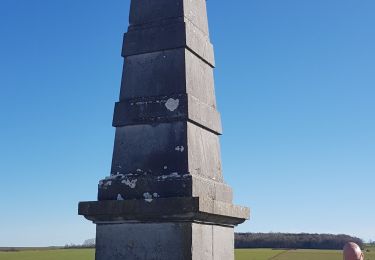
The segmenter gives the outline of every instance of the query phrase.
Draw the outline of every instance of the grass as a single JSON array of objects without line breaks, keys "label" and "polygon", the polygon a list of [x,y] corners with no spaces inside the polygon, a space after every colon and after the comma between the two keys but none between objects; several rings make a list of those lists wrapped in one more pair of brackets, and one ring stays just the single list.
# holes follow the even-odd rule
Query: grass
[{"label": "grass", "polygon": [[235,259],[238,260],[260,260],[271,259],[286,252],[286,250],[281,250],[261,249],[237,249],[235,252]]},{"label": "grass", "polygon": [[33,250],[29,251],[9,252],[0,252],[0,260],[94,260],[94,249],[79,249],[65,250],[61,250]]},{"label": "grass", "polygon": [[[283,250],[261,249],[242,249],[240,250],[236,250],[236,260],[342,260],[343,258],[342,251],[338,250]],[[367,248],[364,250],[365,256],[365,260],[375,260],[375,248],[373,247],[371,248]],[[365,251],[368,250],[368,252]]]},{"label": "grass", "polygon": [[[333,250],[283,250],[261,249],[240,249],[235,251],[236,260],[342,260],[342,252]],[[29,250],[14,252],[0,252],[0,260],[94,260],[94,249],[82,249],[60,250],[51,250],[47,249],[45,250]],[[365,248],[365,260],[375,260],[375,247]]]}]

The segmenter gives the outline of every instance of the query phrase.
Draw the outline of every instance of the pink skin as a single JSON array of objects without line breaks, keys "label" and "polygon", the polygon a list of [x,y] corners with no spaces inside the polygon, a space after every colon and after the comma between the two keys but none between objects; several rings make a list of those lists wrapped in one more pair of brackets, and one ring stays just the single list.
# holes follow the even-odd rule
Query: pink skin
[{"label": "pink skin", "polygon": [[344,260],[364,260],[364,256],[359,246],[351,241],[344,246],[344,251],[343,249],[344,255]]}]

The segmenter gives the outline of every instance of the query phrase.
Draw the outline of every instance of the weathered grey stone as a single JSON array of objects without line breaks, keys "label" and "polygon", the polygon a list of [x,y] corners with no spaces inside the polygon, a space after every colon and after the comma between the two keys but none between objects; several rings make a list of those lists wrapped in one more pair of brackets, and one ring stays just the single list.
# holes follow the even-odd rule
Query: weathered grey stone
[{"label": "weathered grey stone", "polygon": [[117,127],[116,131],[111,174],[136,174],[138,173],[159,176],[170,174],[176,172],[179,174],[184,174],[188,173],[187,138],[186,122],[173,122],[169,123],[165,123],[152,125],[148,124],[140,125],[133,125],[121,127]]},{"label": "weathered grey stone", "polygon": [[214,80],[213,69],[209,65],[199,58],[194,54],[188,50],[185,50],[185,57],[186,79],[186,92],[198,99],[202,103],[206,104],[216,110],[216,99],[214,87]]},{"label": "weathered grey stone", "polygon": [[185,51],[184,47],[179,49],[176,49],[142,54],[131,56],[125,58],[120,95],[120,101],[130,99],[159,96],[178,95],[176,94],[186,93]]},{"label": "weathered grey stone", "polygon": [[218,135],[222,133],[220,114],[212,107],[200,102],[197,98],[188,94],[180,94],[178,95],[161,96],[153,97],[148,97],[136,99],[123,100],[116,103],[115,107],[113,123],[113,127],[119,127],[138,124],[157,124],[176,121],[189,121],[206,129]]},{"label": "weathered grey stone", "polygon": [[201,102],[196,98],[194,96],[188,95],[188,120],[204,128],[209,131],[213,132],[217,135],[222,135],[222,127],[220,114],[214,108],[207,105]]},{"label": "weathered grey stone", "polygon": [[183,0],[160,0],[156,1],[152,0],[141,0],[143,1],[136,0],[132,0],[131,2],[129,20],[130,25],[137,25],[148,24],[157,21],[174,19],[172,18],[184,17],[184,11]]},{"label": "weathered grey stone", "polygon": [[233,229],[226,227],[218,226],[214,226],[212,227],[213,231],[212,235],[213,239],[213,259],[218,260],[230,259],[234,259],[234,234]]},{"label": "weathered grey stone", "polygon": [[193,223],[168,223],[161,223],[103,224],[97,225],[96,254],[96,260],[167,260],[234,260],[233,245],[233,228]]},{"label": "weathered grey stone", "polygon": [[162,176],[164,175],[173,174],[183,175],[188,174],[198,175],[210,179],[223,182],[221,169],[220,150],[219,140],[217,135],[198,126],[189,122],[178,122],[162,123],[152,125],[146,124],[117,127],[116,132],[111,173],[113,175],[124,174]]},{"label": "weathered grey stone", "polygon": [[188,103],[186,94],[180,94],[178,95],[173,95],[152,97],[124,100],[116,103],[114,113],[113,126],[118,127],[137,124],[151,124],[175,121],[186,121],[188,118]]},{"label": "weathered grey stone", "polygon": [[113,175],[105,179],[100,181],[98,192],[98,200],[116,200],[119,198],[128,200],[133,199],[144,199],[145,194],[150,194],[154,198],[185,197],[199,197],[231,203],[233,198],[232,189],[224,183],[202,177],[201,176],[174,172],[169,174],[169,172],[162,175],[156,176],[154,175],[141,173],[131,174],[123,174]]},{"label": "weathered grey stone", "polygon": [[203,31],[204,33],[208,35],[209,33],[207,14],[206,4],[206,0],[184,0],[184,13],[186,18],[195,25],[198,29]]},{"label": "weathered grey stone", "polygon": [[170,20],[174,18],[180,18],[184,17],[194,24],[194,25],[207,34],[208,34],[208,23],[207,18],[206,5],[205,0],[157,0],[159,1],[151,0],[132,0],[131,4],[129,21],[131,26],[138,25],[148,24],[163,20]]},{"label": "weathered grey stone", "polygon": [[173,222],[188,221],[202,223],[213,224],[232,227],[241,223],[249,217],[249,209],[247,208],[236,206],[230,203],[199,197],[158,198],[152,197],[139,200],[113,200],[90,202],[81,202],[79,205],[79,214],[83,216],[97,224],[114,222],[118,223],[139,222]]},{"label": "weathered grey stone", "polygon": [[219,136],[222,132],[220,115],[216,108],[213,71],[214,63],[214,53],[209,37],[205,0],[131,0],[130,27],[124,38],[122,53],[125,61],[122,78],[120,99],[115,106],[113,125],[116,129],[111,172],[109,176],[99,182],[98,189],[98,202],[80,202],[78,213],[97,224],[96,260],[151,260],[155,259],[188,260],[234,260],[234,227],[249,218],[249,209],[233,205],[232,189],[224,182],[221,166]]},{"label": "weathered grey stone", "polygon": [[192,175],[191,196],[194,197],[201,197],[216,200],[225,202],[232,203],[233,198],[233,194],[232,190],[227,184],[202,177],[196,175]]},{"label": "weathered grey stone", "polygon": [[172,23],[150,27],[134,28],[128,31],[124,36],[124,40],[122,54],[123,57],[140,54],[160,51],[181,48],[187,48],[203,60],[213,67],[215,66],[213,47],[208,38],[205,34],[193,25],[190,21],[187,20],[183,22],[179,21]]},{"label": "weathered grey stone", "polygon": [[181,223],[133,223],[131,224],[101,224],[97,225],[96,251],[96,260],[164,260],[168,259],[183,260],[187,260],[192,259],[192,252],[191,248],[192,232],[191,224]]},{"label": "weathered grey stone", "polygon": [[190,174],[206,177],[206,178],[218,181],[223,182],[223,178],[222,174],[220,148],[219,137],[215,134],[189,122],[187,123],[188,159],[188,165]]},{"label": "weathered grey stone", "polygon": [[216,103],[214,85],[213,69],[194,54],[185,48],[161,51],[130,56],[125,58],[120,97],[120,101],[124,100],[151,97],[175,95],[187,93],[193,96],[203,103],[211,107],[216,108]]}]

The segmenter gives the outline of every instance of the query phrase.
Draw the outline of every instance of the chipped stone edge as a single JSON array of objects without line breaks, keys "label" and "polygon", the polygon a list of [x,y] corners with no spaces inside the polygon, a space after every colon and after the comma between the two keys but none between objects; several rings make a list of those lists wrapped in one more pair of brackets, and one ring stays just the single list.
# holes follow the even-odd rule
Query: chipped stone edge
[{"label": "chipped stone edge", "polygon": [[203,198],[195,197],[163,198],[159,198],[150,193],[146,195],[144,200],[120,200],[85,202],[80,202],[79,207],[78,214],[84,216],[95,223],[111,223],[116,222],[120,223],[131,222],[171,222],[190,221],[204,223],[210,223],[223,225],[234,226],[242,223],[250,218],[250,209],[224,202]]}]

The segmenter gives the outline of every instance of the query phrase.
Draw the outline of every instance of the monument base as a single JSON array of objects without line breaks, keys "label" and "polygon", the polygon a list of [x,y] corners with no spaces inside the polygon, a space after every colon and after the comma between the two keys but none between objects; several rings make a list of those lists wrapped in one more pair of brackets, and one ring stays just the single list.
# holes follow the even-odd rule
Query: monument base
[{"label": "monument base", "polygon": [[234,205],[230,203],[197,197],[178,197],[176,198],[165,198],[138,200],[106,201],[83,202],[79,203],[79,214],[94,222],[97,226],[96,243],[96,260],[230,260],[234,260],[234,227],[249,218],[249,209]]},{"label": "monument base", "polygon": [[97,224],[96,249],[96,260],[195,260],[234,260],[234,231],[233,227],[226,227],[222,226],[189,222],[171,222],[169,223],[135,223],[113,224]]}]

